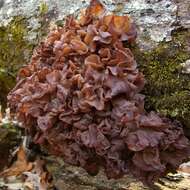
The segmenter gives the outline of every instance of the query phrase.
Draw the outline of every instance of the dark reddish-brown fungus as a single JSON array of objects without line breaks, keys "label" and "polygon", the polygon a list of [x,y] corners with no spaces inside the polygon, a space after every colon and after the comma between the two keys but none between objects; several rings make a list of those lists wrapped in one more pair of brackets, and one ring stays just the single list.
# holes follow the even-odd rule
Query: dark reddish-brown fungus
[{"label": "dark reddish-brown fungus", "polygon": [[147,113],[144,109],[144,96],[139,93],[142,89],[144,85],[144,78],[142,73],[137,69],[137,65],[132,53],[129,48],[124,48],[123,41],[132,42],[136,37],[135,27],[127,16],[107,15],[103,6],[97,1],[93,0],[81,18],[77,21],[72,17],[67,18],[65,26],[52,31],[44,42],[40,44],[34,53],[30,64],[20,71],[18,83],[8,96],[9,106],[17,115],[18,120],[22,122],[24,127],[33,138],[35,143],[38,143],[47,147],[50,153],[63,157],[65,161],[71,164],[83,167],[91,174],[96,174],[100,166],[104,167],[108,178],[117,178],[127,173],[131,173],[145,182],[151,183],[159,177],[179,166],[189,155],[189,140],[184,136],[182,128],[178,124],[167,119],[159,116],[155,112]]}]

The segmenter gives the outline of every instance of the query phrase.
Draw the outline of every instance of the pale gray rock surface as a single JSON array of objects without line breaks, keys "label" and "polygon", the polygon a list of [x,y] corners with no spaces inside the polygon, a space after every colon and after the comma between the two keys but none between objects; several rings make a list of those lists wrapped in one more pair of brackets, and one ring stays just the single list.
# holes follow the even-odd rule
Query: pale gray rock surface
[{"label": "pale gray rock surface", "polygon": [[180,26],[184,27],[185,28],[190,28],[190,0],[184,0],[186,1],[180,0],[176,0],[176,4],[178,8],[177,13],[177,20]]},{"label": "pale gray rock surface", "polygon": [[[116,12],[118,14],[129,14],[134,21],[137,25],[138,29],[138,37],[137,41],[141,49],[151,49],[156,46],[159,42],[164,41],[171,41],[171,32],[176,29],[181,27],[186,28],[190,28],[190,0],[124,0],[102,0],[108,9],[108,10]],[[90,0],[42,0],[44,1],[36,0],[0,0],[0,25],[5,25],[9,23],[11,19],[15,16],[21,15],[29,19],[30,26],[32,29],[32,31],[36,30],[40,25],[38,21],[39,10],[42,3],[46,4],[48,8],[49,19],[54,21],[58,20],[62,20],[66,15],[74,13],[77,14],[80,12],[80,9],[85,8],[88,4]],[[33,32],[29,37],[31,40],[36,38]]]},{"label": "pale gray rock surface", "polygon": [[190,74],[190,60],[185,61],[187,62],[182,63],[183,68],[182,72],[186,74]]}]

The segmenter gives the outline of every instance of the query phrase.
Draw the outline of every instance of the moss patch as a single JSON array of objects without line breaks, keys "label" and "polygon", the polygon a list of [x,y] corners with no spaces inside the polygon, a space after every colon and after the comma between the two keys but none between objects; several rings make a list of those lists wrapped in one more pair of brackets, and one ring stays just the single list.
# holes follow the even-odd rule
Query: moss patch
[{"label": "moss patch", "polygon": [[0,104],[5,104],[6,100],[6,96],[7,94],[14,85],[15,84],[16,74],[19,68],[28,61],[31,54],[33,50],[33,45],[32,45],[26,40],[27,30],[27,26],[26,19],[25,19],[21,17],[15,17],[9,24],[8,26],[4,27],[5,26],[0,27],[0,92],[1,90],[0,97]]},{"label": "moss patch", "polygon": [[1,26],[0,29],[0,93],[0,105],[3,105],[4,108],[6,104],[6,97],[8,93],[15,85],[17,72],[21,67],[29,62],[30,58],[35,47],[42,39],[48,32],[49,20],[47,20],[47,14],[48,8],[45,3],[39,6],[39,15],[36,15],[37,20],[38,19],[40,26],[38,29],[32,31],[37,34],[33,42],[29,41],[27,37],[31,29],[27,26],[29,26],[28,19],[20,16],[14,17],[10,23],[6,26]]},{"label": "moss patch", "polygon": [[184,62],[188,59],[190,59],[189,45],[190,41],[190,32],[186,30],[181,30],[173,33],[173,41],[166,43],[162,43],[155,49],[149,52],[141,52],[137,47],[133,47],[133,51],[136,59],[141,70],[145,74],[146,84],[143,93],[146,95],[145,106],[148,111],[154,110],[168,117],[174,118],[180,120],[183,124],[185,126],[190,128],[190,75],[181,73],[182,67],[180,63]]},{"label": "moss patch", "polygon": [[11,163],[13,155],[9,153],[13,152],[20,143],[22,139],[21,137],[22,135],[20,130],[12,124],[10,123],[6,124],[4,124],[0,126],[0,156],[1,154],[0,161],[0,171],[6,167]]}]

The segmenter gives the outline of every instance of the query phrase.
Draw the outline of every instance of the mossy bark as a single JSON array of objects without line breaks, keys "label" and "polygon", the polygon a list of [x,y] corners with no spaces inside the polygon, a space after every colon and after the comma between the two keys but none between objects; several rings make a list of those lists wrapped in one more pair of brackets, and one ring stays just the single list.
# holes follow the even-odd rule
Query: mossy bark
[{"label": "mossy bark", "polygon": [[190,59],[190,32],[187,28],[186,30],[181,29],[176,31],[172,35],[172,42],[163,42],[159,44],[156,48],[148,52],[140,51],[137,46],[132,47],[133,52],[136,59],[138,63],[140,69],[143,73],[145,75],[146,83],[145,87],[142,93],[145,94],[145,108],[149,111],[154,110],[159,113],[163,115],[171,118],[176,119],[182,123],[184,127],[187,132],[188,137],[190,134],[188,131],[190,128],[190,74],[184,73],[182,72],[183,68],[182,63]]},{"label": "mossy bark", "polygon": [[19,69],[23,66],[29,63],[31,57],[34,50],[38,43],[42,40],[45,35],[47,35],[48,27],[49,22],[46,21],[46,13],[43,7],[38,16],[39,28],[32,32],[36,35],[34,35],[34,39],[30,40],[29,38],[31,34],[31,30],[32,30],[29,26],[28,19],[24,17],[20,16],[14,17],[10,23],[6,26],[0,26],[0,93],[0,103],[5,109],[6,105],[6,98],[8,93],[14,86],[16,82],[16,77]]},{"label": "mossy bark", "polygon": [[6,103],[6,96],[7,94],[15,84],[16,76],[17,72],[20,67],[28,62],[30,56],[31,56],[33,48],[33,45],[28,42],[25,38],[27,34],[27,24],[26,19],[25,19],[21,17],[15,17],[6,27],[1,25],[0,30],[0,92],[1,90],[0,99],[0,104],[4,106]]}]

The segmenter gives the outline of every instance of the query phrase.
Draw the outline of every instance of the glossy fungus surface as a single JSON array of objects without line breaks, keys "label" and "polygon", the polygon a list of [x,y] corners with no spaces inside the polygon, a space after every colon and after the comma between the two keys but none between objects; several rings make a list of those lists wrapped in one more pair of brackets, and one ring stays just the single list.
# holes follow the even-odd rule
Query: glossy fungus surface
[{"label": "glossy fungus surface", "polygon": [[85,168],[90,174],[94,175],[98,173],[99,167],[103,167],[108,178],[118,178],[125,174],[130,173],[144,182],[150,184],[168,171],[172,171],[189,156],[189,140],[184,136],[182,128],[177,122],[173,122],[166,118],[164,118],[153,112],[147,113],[144,109],[144,96],[139,92],[143,89],[144,83],[144,78],[142,73],[138,70],[136,61],[130,49],[124,47],[123,41],[130,43],[135,40],[137,34],[134,25],[128,16],[119,16],[107,13],[103,5],[97,1],[93,0],[88,8],[82,14],[79,20],[75,20],[72,16],[68,17],[64,26],[51,32],[45,41],[41,43],[34,53],[30,64],[20,70],[17,84],[13,90],[9,93],[8,98],[10,108],[16,113],[17,119],[23,123],[23,126],[32,137],[35,143],[39,143],[47,148],[49,153],[63,157],[65,162]]}]

